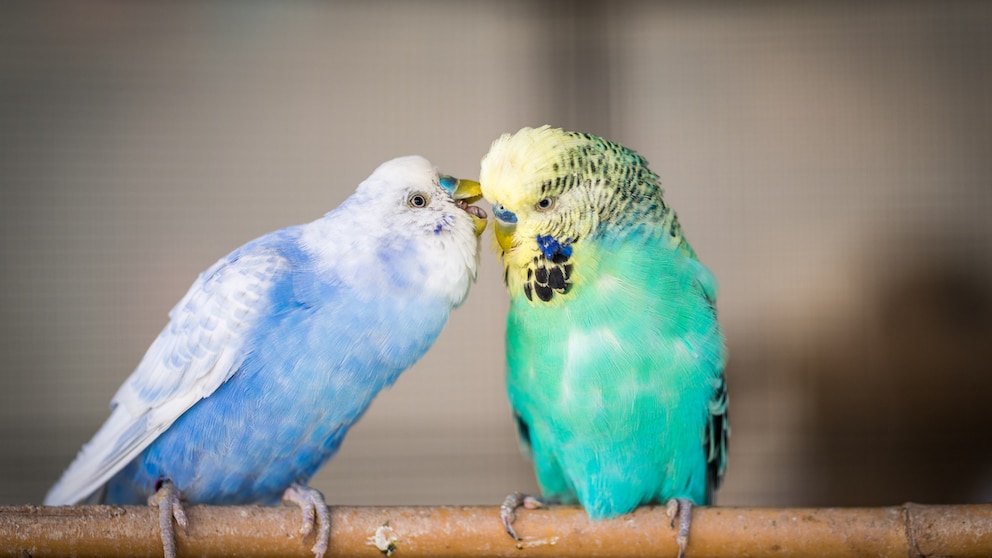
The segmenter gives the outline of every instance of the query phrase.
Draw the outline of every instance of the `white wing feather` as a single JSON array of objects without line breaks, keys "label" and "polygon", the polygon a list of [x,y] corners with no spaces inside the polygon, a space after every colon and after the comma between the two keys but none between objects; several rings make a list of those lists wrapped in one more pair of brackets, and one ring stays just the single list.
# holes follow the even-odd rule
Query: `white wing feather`
[{"label": "white wing feather", "polygon": [[65,505],[77,503],[96,491],[147,447],[187,410],[203,398],[208,396],[233,375],[243,362],[246,334],[270,305],[269,294],[275,280],[290,265],[284,258],[271,251],[248,253],[237,251],[201,274],[184,297],[170,312],[170,322],[152,344],[135,370],[116,393],[111,404],[112,414],[90,442],[86,444],[55,486],[50,490],[45,499],[45,505]]}]

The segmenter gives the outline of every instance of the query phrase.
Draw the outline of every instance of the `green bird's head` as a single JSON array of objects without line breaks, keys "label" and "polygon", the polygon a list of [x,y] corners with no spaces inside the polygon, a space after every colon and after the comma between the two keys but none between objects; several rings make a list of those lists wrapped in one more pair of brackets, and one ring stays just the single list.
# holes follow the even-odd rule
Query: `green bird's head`
[{"label": "green bird's head", "polygon": [[618,144],[590,134],[566,131],[545,125],[538,128],[524,128],[514,134],[505,134],[495,141],[481,162],[480,179],[483,195],[493,206],[497,250],[504,264],[504,278],[511,296],[521,292],[532,302],[560,303],[614,247],[632,235],[667,235],[666,242],[691,254],[691,249],[682,237],[675,214],[665,202],[658,178],[639,154]]}]

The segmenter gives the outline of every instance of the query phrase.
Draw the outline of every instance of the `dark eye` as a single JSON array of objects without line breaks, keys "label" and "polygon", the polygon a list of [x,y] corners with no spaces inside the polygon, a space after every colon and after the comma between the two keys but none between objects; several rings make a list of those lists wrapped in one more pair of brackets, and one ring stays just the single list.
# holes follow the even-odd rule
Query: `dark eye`
[{"label": "dark eye", "polygon": [[408,203],[409,207],[414,208],[421,208],[426,207],[429,203],[429,198],[426,194],[420,193],[413,193],[408,199]]},{"label": "dark eye", "polygon": [[551,198],[543,198],[535,206],[538,211],[546,211],[550,209],[554,206],[554,200]]}]

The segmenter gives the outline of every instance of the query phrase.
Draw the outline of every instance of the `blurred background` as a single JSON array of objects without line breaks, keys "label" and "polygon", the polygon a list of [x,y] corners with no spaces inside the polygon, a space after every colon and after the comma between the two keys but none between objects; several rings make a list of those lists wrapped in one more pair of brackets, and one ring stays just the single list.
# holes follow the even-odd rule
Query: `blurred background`
[{"label": "blurred background", "polygon": [[[717,501],[730,505],[872,505],[992,501],[992,363],[992,4],[985,2],[791,2],[471,1],[455,2],[43,2],[6,4],[0,29],[0,504],[36,503],[107,416],[110,398],[139,360],[197,274],[234,248],[270,230],[315,219],[341,202],[383,160],[406,154],[423,154],[450,175],[477,178],[479,160],[499,134],[544,123],[604,135],[641,152],[657,171],[697,253],[721,280],[720,315],[728,340],[732,430],[728,475]],[[507,299],[487,231],[479,281],[430,353],[375,403],[313,483],[334,504],[497,504],[508,491],[537,489],[528,463],[520,456],[503,389],[502,335]]]}]

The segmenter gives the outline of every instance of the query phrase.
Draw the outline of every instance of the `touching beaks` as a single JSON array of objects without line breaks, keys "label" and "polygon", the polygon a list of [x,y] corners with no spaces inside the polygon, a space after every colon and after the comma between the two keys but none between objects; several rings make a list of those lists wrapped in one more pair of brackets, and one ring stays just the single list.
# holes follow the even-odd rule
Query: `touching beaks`
[{"label": "touching beaks", "polygon": [[478,182],[465,179],[459,179],[446,175],[440,175],[439,180],[439,185],[450,193],[457,206],[465,211],[473,218],[475,236],[480,236],[487,226],[487,216],[484,210],[478,207],[470,205],[482,198],[481,186]]}]

